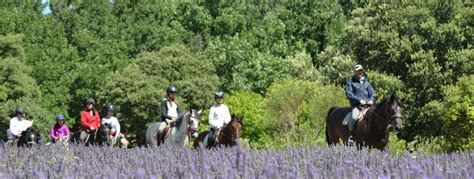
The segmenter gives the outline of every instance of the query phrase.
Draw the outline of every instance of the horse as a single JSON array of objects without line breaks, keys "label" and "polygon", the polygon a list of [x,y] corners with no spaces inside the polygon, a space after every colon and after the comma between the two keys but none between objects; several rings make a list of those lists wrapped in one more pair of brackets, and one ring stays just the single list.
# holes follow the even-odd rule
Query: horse
[{"label": "horse", "polygon": [[99,146],[101,146],[106,145],[112,147],[110,148],[117,147],[127,148],[130,142],[128,141],[127,137],[131,137],[133,135],[126,135],[122,133],[118,133],[115,135],[119,135],[119,137],[118,141],[115,141],[113,140],[114,136],[111,136],[110,133],[113,127],[108,124],[103,124],[99,129],[96,137],[96,141]]},{"label": "horse", "polygon": [[[358,148],[366,146],[370,148],[376,148],[380,150],[385,150],[389,141],[389,133],[392,132],[398,133],[403,127],[403,114],[405,106],[401,100],[393,93],[389,98],[384,100],[378,104],[369,108],[363,117],[364,118],[358,120],[354,127],[355,133],[355,142]],[[343,126],[343,121],[347,114],[351,112],[351,107],[333,107],[329,110],[326,122],[326,140],[329,145],[335,145],[341,140],[347,145],[349,134],[349,130],[347,126]]]},{"label": "horse", "polygon": [[158,146],[161,144],[176,146],[181,146],[183,147],[189,145],[189,136],[194,139],[198,136],[198,126],[201,119],[200,118],[202,110],[191,109],[191,110],[178,116],[177,120],[175,125],[171,127],[170,131],[165,134],[161,134],[163,131],[163,129],[160,129],[161,122],[156,122],[149,125],[145,134],[146,138],[146,144],[150,146]]},{"label": "horse", "polygon": [[40,143],[41,136],[40,135],[38,131],[33,127],[28,127],[25,131],[21,132],[21,136],[18,138],[17,145],[19,147],[32,147],[32,146]]},{"label": "horse", "polygon": [[213,144],[209,144],[208,139],[208,137],[209,131],[205,131],[201,132],[194,142],[193,147],[194,149],[198,148],[200,144],[201,144],[207,147],[208,149],[219,146],[231,147],[236,145],[237,144],[236,140],[240,138],[241,132],[242,127],[243,129],[243,117],[233,115],[231,121],[224,127],[220,130],[218,131],[217,140]]}]

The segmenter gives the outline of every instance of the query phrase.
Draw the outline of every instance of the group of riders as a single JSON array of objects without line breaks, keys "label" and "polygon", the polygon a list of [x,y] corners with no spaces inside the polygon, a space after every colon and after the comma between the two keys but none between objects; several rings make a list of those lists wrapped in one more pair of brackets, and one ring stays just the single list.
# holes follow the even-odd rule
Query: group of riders
[{"label": "group of riders", "polygon": [[[344,123],[349,129],[349,143],[353,142],[354,138],[354,126],[364,106],[370,106],[375,103],[376,97],[374,90],[367,78],[362,65],[355,65],[352,78],[346,81],[345,88],[346,95],[350,102],[352,111],[351,117],[349,121]],[[81,130],[80,139],[85,142],[89,141],[90,136],[97,134],[98,130],[101,126],[106,126],[110,129],[108,134],[113,143],[117,143],[123,135],[120,134],[121,129],[119,121],[114,115],[115,107],[111,104],[107,104],[105,107],[107,115],[101,119],[99,113],[94,107],[96,103],[93,98],[86,99],[86,108],[80,113],[81,123]],[[215,141],[215,134],[223,127],[231,121],[231,116],[228,107],[223,103],[224,97],[224,92],[216,92],[214,96],[215,102],[210,109],[209,116],[209,132],[208,141],[211,142]],[[178,103],[176,97],[178,90],[176,86],[171,85],[166,88],[166,95],[161,104],[161,124],[160,128],[172,127],[176,123],[181,111]],[[14,117],[10,121],[10,127],[7,131],[7,136],[10,143],[15,144],[26,129],[32,126],[33,121],[28,120],[25,110],[21,108],[16,108]],[[50,129],[50,136],[53,143],[60,141],[68,140],[71,135],[69,128],[64,122],[65,118],[63,114],[59,114],[55,117],[56,122]]]},{"label": "group of riders", "polygon": [[[87,107],[80,113],[81,123],[80,140],[88,145],[97,134],[100,127],[108,127],[108,136],[111,140],[111,144],[117,144],[124,135],[120,133],[121,129],[119,121],[114,115],[115,107],[111,104],[106,104],[105,106],[106,116],[100,119],[100,113],[93,107],[96,103],[93,98],[88,98],[85,102]],[[178,116],[182,113],[181,112],[176,96],[178,91],[177,86],[171,85],[166,88],[166,94],[161,103],[161,125],[164,125],[160,128],[172,127],[176,124]],[[214,96],[215,98],[215,104],[210,108],[209,119],[210,132],[209,141],[215,141],[214,133],[230,122],[231,118],[229,109],[223,102],[224,96],[224,92],[216,92]],[[21,108],[16,108],[14,117],[10,119],[10,127],[7,131],[8,143],[15,145],[18,141],[25,130],[32,126],[33,122],[27,118],[25,110]],[[72,135],[69,128],[65,122],[65,118],[63,114],[59,114],[55,117],[56,123],[50,127],[50,136],[52,143],[64,142],[69,140]]]}]

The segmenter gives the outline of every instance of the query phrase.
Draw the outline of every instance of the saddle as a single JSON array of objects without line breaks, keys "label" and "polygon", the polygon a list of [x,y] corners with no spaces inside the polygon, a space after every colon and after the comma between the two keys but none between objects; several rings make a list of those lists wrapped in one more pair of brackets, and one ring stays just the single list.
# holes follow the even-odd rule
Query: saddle
[{"label": "saddle", "polygon": [[347,114],[344,118],[343,123],[343,125],[348,125],[352,123],[356,123],[353,125],[357,124],[357,122],[362,120],[365,116],[367,112],[370,109],[368,108],[363,108],[360,112],[358,116],[356,121],[353,121],[352,116],[352,111]]}]

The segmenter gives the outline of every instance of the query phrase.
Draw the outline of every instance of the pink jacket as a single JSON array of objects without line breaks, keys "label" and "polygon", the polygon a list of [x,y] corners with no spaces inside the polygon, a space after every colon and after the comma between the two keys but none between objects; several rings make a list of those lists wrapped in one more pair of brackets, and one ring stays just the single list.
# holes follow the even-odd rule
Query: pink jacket
[{"label": "pink jacket", "polygon": [[68,137],[70,135],[70,131],[67,125],[65,124],[64,124],[60,126],[56,124],[55,124],[51,127],[50,131],[50,135],[52,139],[58,139],[62,137]]}]

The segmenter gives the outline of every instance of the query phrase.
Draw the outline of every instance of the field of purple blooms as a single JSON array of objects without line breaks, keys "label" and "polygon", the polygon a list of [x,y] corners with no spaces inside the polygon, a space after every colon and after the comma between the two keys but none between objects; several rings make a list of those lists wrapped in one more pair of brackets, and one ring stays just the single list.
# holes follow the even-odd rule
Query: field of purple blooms
[{"label": "field of purple blooms", "polygon": [[176,149],[166,147],[154,148],[113,149],[105,147],[88,147],[71,145],[67,146],[56,145],[58,146],[42,146],[30,148],[8,148],[0,147],[0,178],[426,178],[474,178],[474,152],[470,151],[449,154],[427,155],[420,153],[407,153],[403,155],[392,155],[384,152],[363,150],[341,146],[329,147],[288,148],[284,150],[256,150],[245,147],[224,148],[213,150]]}]

